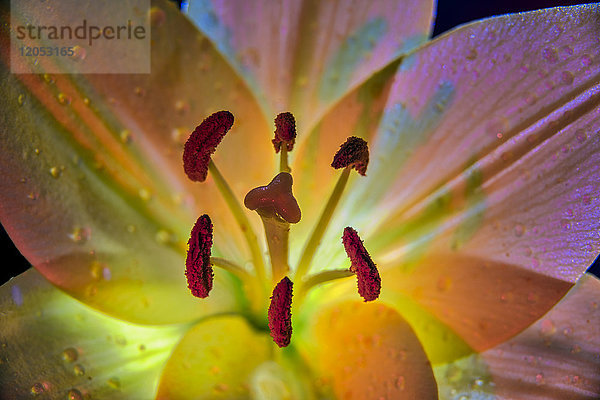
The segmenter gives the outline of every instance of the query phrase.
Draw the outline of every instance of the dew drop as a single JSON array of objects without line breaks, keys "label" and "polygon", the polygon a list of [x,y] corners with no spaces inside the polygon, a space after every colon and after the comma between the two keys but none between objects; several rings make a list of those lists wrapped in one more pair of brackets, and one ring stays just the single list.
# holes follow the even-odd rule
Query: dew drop
[{"label": "dew drop", "polygon": [[576,139],[578,143],[582,143],[586,141],[587,140],[587,136],[586,132],[582,129],[578,129],[577,131],[576,129]]},{"label": "dew drop", "polygon": [[543,385],[545,382],[545,380],[542,374],[540,373],[538,373],[535,378],[536,380],[536,384],[539,385]]},{"label": "dew drop", "polygon": [[54,83],[54,78],[50,75],[46,73],[44,75],[43,73],[43,78],[46,83],[50,84]]},{"label": "dew drop", "polygon": [[83,376],[85,373],[85,369],[81,364],[77,364],[73,367],[73,371],[76,376]]},{"label": "dew drop", "polygon": [[59,178],[62,172],[60,168],[54,166],[49,169],[49,172],[52,177],[56,179]]},{"label": "dew drop", "polygon": [[38,383],[33,384],[30,391],[31,391],[31,394],[35,396],[39,395],[45,392],[45,387],[42,383],[36,382]]},{"label": "dew drop", "polygon": [[83,103],[87,106],[91,105],[90,104],[90,99],[86,97],[86,98],[83,99]]},{"label": "dew drop", "polygon": [[556,327],[552,320],[546,319],[541,323],[540,330],[540,334],[543,336],[552,336],[556,331]]},{"label": "dew drop", "polygon": [[589,67],[592,63],[592,59],[590,55],[586,54],[584,54],[581,58],[580,62],[583,67]]},{"label": "dew drop", "polygon": [[558,60],[558,56],[556,48],[548,47],[542,50],[542,57],[549,63],[556,63]]},{"label": "dew drop", "polygon": [[138,193],[141,199],[145,201],[149,201],[151,199],[152,195],[149,189],[145,188],[141,188]]},{"label": "dew drop", "polygon": [[169,232],[161,229],[156,233],[155,238],[156,241],[161,244],[166,244],[170,242],[171,242],[171,236]]},{"label": "dew drop", "polygon": [[73,388],[69,390],[67,394],[67,400],[83,400],[83,396],[81,392],[78,390],[74,388]]},{"label": "dew drop", "polygon": [[78,243],[83,243],[89,240],[91,236],[91,228],[87,227],[82,228],[80,227],[75,227],[72,232],[68,234],[68,236],[73,242]]},{"label": "dew drop", "polygon": [[112,377],[107,380],[107,384],[110,385],[108,386],[114,389],[120,389],[121,385],[120,381],[118,377]]},{"label": "dew drop", "polygon": [[117,334],[119,335],[115,335],[115,343],[120,346],[125,346],[127,345],[127,341],[126,339],[123,335]]},{"label": "dew drop", "polygon": [[138,86],[137,85],[134,89],[134,94],[139,97],[141,97],[145,95],[145,90],[142,88]]},{"label": "dew drop", "polygon": [[62,355],[63,360],[67,362],[73,362],[77,360],[79,355],[77,350],[72,347],[70,347],[63,350]]},{"label": "dew drop", "polygon": [[180,114],[184,114],[189,111],[190,107],[189,103],[183,100],[177,100],[175,103],[174,108],[175,106],[175,111]]},{"label": "dew drop", "polygon": [[572,84],[574,80],[574,76],[572,72],[568,71],[563,71],[561,74],[560,79],[561,83],[565,84],[563,85],[568,85]]},{"label": "dew drop", "polygon": [[521,224],[516,224],[514,228],[514,233],[516,237],[522,237],[525,232],[525,227]]},{"label": "dew drop", "polygon": [[20,105],[21,107],[24,103],[25,97],[23,94],[20,94],[17,99],[19,107]]},{"label": "dew drop", "polygon": [[72,48],[73,52],[73,57],[72,55],[73,60],[78,61],[82,61],[86,59],[87,53],[86,49],[78,45],[77,45]]},{"label": "dew drop", "polygon": [[151,27],[159,27],[163,25],[166,20],[166,14],[161,8],[157,7],[152,7],[149,11],[149,19]]},{"label": "dew drop", "polygon": [[566,219],[561,219],[560,224],[562,229],[566,231],[569,231],[571,228],[571,224],[570,220]]},{"label": "dew drop", "polygon": [[122,129],[119,135],[119,136],[122,143],[130,143],[131,141],[132,136],[130,131],[126,129]]},{"label": "dew drop", "polygon": [[185,129],[180,127],[176,127],[171,130],[171,137],[174,142],[179,145],[184,145],[188,137],[188,133]]},{"label": "dew drop", "polygon": [[71,98],[67,95],[61,92],[57,96],[58,102],[63,105],[67,105],[71,104]]},{"label": "dew drop", "polygon": [[476,59],[478,55],[476,49],[472,48],[468,51],[470,52],[464,57],[468,60],[472,60],[471,61]]}]

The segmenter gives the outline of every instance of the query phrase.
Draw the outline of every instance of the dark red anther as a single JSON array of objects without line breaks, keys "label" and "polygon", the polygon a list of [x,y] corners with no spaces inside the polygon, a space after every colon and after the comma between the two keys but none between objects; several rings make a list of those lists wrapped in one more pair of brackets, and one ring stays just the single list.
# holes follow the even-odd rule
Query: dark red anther
[{"label": "dark red anther", "polygon": [[296,132],[295,119],[292,113],[288,112],[284,112],[277,115],[275,119],[275,127],[276,125],[275,136],[273,140],[272,140],[276,153],[280,151],[282,144],[285,144],[287,151],[291,151],[294,145],[296,136]]},{"label": "dark red anther", "polygon": [[185,273],[189,289],[194,296],[201,298],[206,298],[213,286],[213,271],[210,262],[213,232],[212,223],[208,215],[204,214],[198,218],[191,232],[190,238],[188,241],[188,248]]},{"label": "dark red anther", "polygon": [[291,311],[293,284],[291,280],[286,276],[274,288],[268,312],[268,323],[271,335],[275,343],[280,347],[285,347],[289,345],[292,333]]},{"label": "dark red anther", "polygon": [[289,223],[296,223],[300,221],[301,217],[301,211],[295,198],[292,193],[292,184],[293,182],[291,174],[285,172],[281,172],[266,186],[260,186],[251,190],[246,196],[244,200],[245,206],[251,210],[258,210],[263,213],[270,215],[276,214]]},{"label": "dark red anther", "polygon": [[206,118],[192,133],[185,144],[184,148],[183,157],[184,170],[190,180],[195,181],[202,182],[206,180],[211,155],[223,138],[233,125],[234,117],[229,111],[219,111]]},{"label": "dark red anther", "polygon": [[369,160],[369,151],[366,141],[358,137],[350,136],[340,147],[333,160],[331,166],[336,169],[352,166],[360,175],[365,176],[367,167]]},{"label": "dark red anther", "polygon": [[376,266],[369,255],[356,231],[350,227],[346,227],[342,238],[346,253],[351,261],[351,266],[350,270],[357,275],[358,287],[358,291],[361,297],[366,301],[371,301],[376,300],[379,296],[381,288],[381,280]]}]

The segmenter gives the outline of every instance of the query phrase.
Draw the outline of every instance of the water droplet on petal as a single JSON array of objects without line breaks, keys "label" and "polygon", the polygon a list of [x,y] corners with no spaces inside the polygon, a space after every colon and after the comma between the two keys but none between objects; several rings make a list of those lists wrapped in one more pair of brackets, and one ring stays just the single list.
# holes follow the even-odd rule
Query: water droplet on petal
[{"label": "water droplet on petal", "polygon": [[542,56],[546,62],[551,63],[556,63],[558,60],[558,56],[556,48],[548,47],[542,50]]},{"label": "water droplet on petal", "polygon": [[166,20],[166,14],[161,8],[157,7],[152,7],[149,11],[149,18],[151,27],[159,27],[163,25],[163,24]]},{"label": "water droplet on petal", "polygon": [[155,238],[155,239],[158,243],[163,244],[165,244],[170,243],[172,238],[170,233],[168,231],[164,230],[160,230],[156,233]]},{"label": "water droplet on petal", "polygon": [[141,199],[145,201],[149,201],[151,199],[152,195],[149,189],[145,188],[141,188],[138,193]]},{"label": "water droplet on petal", "polygon": [[77,389],[73,388],[74,389],[70,389],[67,394],[67,400],[83,400],[83,396],[81,392]]},{"label": "water droplet on petal", "polygon": [[22,106],[24,104],[25,96],[22,94],[20,94],[17,99],[19,105]]},{"label": "water droplet on petal", "polygon": [[118,389],[122,386],[118,377],[112,377],[108,379],[107,383],[111,388],[116,389]]},{"label": "water droplet on petal", "polygon": [[560,79],[563,84],[568,85],[572,84],[574,80],[574,76],[572,72],[568,71],[563,71],[560,76]]},{"label": "water droplet on petal", "polygon": [[31,394],[35,396],[39,395],[45,392],[45,388],[43,384],[38,382],[31,386]]},{"label": "water droplet on petal", "polygon": [[556,331],[556,327],[552,320],[546,319],[541,323],[540,330],[540,334],[543,336],[552,336]]},{"label": "water droplet on petal", "polygon": [[471,48],[465,57],[467,60],[471,60],[471,61],[476,59],[478,55],[478,54],[476,50],[477,49]]},{"label": "water droplet on petal", "polygon": [[545,382],[543,375],[540,373],[538,373],[535,378],[536,378],[536,384],[539,385],[543,385]]},{"label": "water droplet on petal", "polygon": [[582,143],[586,141],[587,137],[587,136],[586,132],[582,129],[577,129],[575,133],[576,135],[577,142]]},{"label": "water droplet on petal", "polygon": [[525,227],[521,224],[516,224],[514,228],[514,233],[516,237],[522,237],[525,232]]},{"label": "water droplet on petal", "polygon": [[87,227],[82,228],[80,227],[75,227],[73,231],[72,232],[68,234],[68,236],[73,242],[78,243],[83,243],[89,240],[91,236],[91,228]]},{"label": "water droplet on petal", "polygon": [[580,62],[583,67],[587,67],[591,65],[592,63],[592,59],[590,55],[586,54],[584,54],[581,58]]},{"label": "water droplet on petal", "polygon": [[567,219],[561,219],[560,224],[562,229],[566,231],[570,230],[571,228],[571,222]]},{"label": "water droplet on petal", "polygon": [[62,173],[61,168],[57,167],[54,166],[49,169],[49,172],[52,177],[56,179],[60,177],[61,173]]},{"label": "water droplet on petal", "polygon": [[138,86],[137,85],[134,89],[134,94],[140,97],[144,96],[145,92],[146,91],[142,88]]},{"label": "water droplet on petal", "polygon": [[86,59],[87,53],[86,49],[78,45],[77,45],[72,48],[73,52],[72,60],[76,61],[82,61]]},{"label": "water droplet on petal", "polygon": [[81,364],[77,364],[73,367],[73,371],[76,376],[83,376],[85,373],[85,369]]},{"label": "water droplet on petal", "polygon": [[58,102],[63,105],[67,105],[71,104],[71,98],[65,94],[63,93],[59,93],[57,96]]},{"label": "water droplet on petal", "polygon": [[120,132],[119,136],[122,143],[130,143],[132,139],[132,136],[130,131],[126,129],[124,129]]},{"label": "water droplet on petal", "polygon": [[64,361],[69,362],[73,362],[77,360],[79,355],[77,349],[73,348],[74,347],[70,347],[65,349],[62,353],[62,357]]}]

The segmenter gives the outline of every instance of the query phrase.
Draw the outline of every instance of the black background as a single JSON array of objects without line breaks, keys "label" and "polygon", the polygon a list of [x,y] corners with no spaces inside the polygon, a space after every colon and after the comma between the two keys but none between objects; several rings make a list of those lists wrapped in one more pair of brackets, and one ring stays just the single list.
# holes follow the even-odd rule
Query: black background
[{"label": "black background", "polygon": [[[458,25],[478,19],[501,14],[531,10],[563,5],[584,4],[585,2],[579,1],[510,0],[439,0],[438,3],[434,37]],[[12,243],[5,231],[1,228],[0,233],[0,284],[17,275],[27,269],[29,265]],[[597,276],[600,276],[600,256],[589,269]]]}]

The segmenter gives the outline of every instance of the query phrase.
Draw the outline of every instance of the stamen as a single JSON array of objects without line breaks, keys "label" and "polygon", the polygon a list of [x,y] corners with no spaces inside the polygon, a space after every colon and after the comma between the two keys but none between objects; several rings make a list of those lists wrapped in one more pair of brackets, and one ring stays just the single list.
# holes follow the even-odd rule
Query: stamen
[{"label": "stamen", "polygon": [[369,160],[369,153],[367,143],[366,141],[360,138],[352,136],[348,138],[346,142],[340,146],[340,148],[336,154],[332,163],[331,166],[336,169],[343,168],[350,166],[354,168],[360,175],[365,176],[367,167]]},{"label": "stamen", "polygon": [[346,227],[342,238],[345,250],[352,263],[350,270],[356,273],[358,284],[358,292],[365,302],[374,300],[378,298],[381,290],[381,280],[376,266],[369,255],[356,231],[350,227]]},{"label": "stamen", "polygon": [[213,272],[210,260],[213,233],[212,223],[208,215],[204,214],[198,218],[191,232],[190,238],[188,242],[188,248],[185,273],[190,291],[195,296],[201,298],[206,298],[213,286]]},{"label": "stamen", "polygon": [[336,154],[331,165],[337,169],[344,168],[328,201],[322,212],[318,222],[304,248],[296,269],[295,279],[301,279],[309,270],[313,258],[342,195],[347,183],[351,169],[355,168],[359,174],[365,176],[369,158],[368,146],[365,140],[355,137],[349,137]]},{"label": "stamen", "polygon": [[229,111],[219,111],[206,118],[192,133],[186,142],[184,147],[183,158],[184,170],[190,180],[194,181],[203,182],[206,180],[210,158],[211,155],[223,138],[233,125],[234,117]]},{"label": "stamen", "polygon": [[[328,270],[317,273],[310,276],[305,279],[302,283],[300,290],[297,292],[301,291],[304,293],[316,286],[324,283],[349,277],[355,275],[355,273],[349,269],[337,269],[333,270]],[[297,296],[299,296],[299,292]]]},{"label": "stamen", "polygon": [[275,286],[271,298],[271,302],[268,311],[268,324],[272,338],[279,347],[285,347],[289,345],[292,333],[291,311],[293,284],[290,279],[286,276]]},{"label": "stamen", "polygon": [[268,185],[255,188],[246,195],[244,203],[248,209],[257,211],[262,220],[268,244],[274,282],[282,278],[289,270],[288,259],[289,227],[290,223],[298,223],[301,217],[301,211],[292,193],[292,178],[289,173],[281,172]]},{"label": "stamen", "polygon": [[275,118],[275,124],[276,128],[275,132],[275,136],[272,142],[277,154],[281,149],[280,164],[280,172],[290,172],[288,161],[287,152],[292,150],[295,142],[296,134],[295,120],[293,114],[289,112],[281,113]]}]

